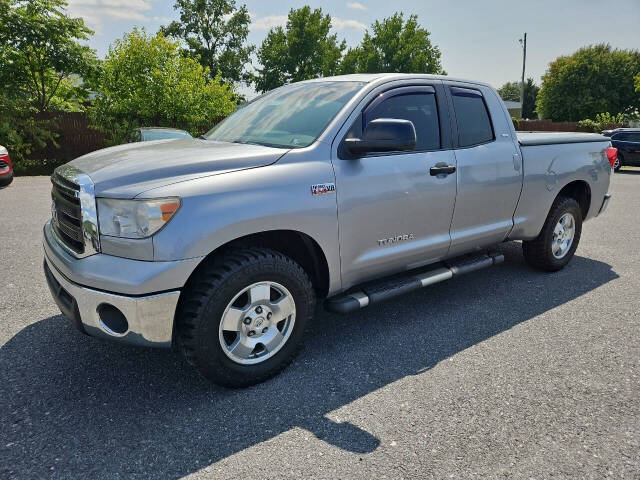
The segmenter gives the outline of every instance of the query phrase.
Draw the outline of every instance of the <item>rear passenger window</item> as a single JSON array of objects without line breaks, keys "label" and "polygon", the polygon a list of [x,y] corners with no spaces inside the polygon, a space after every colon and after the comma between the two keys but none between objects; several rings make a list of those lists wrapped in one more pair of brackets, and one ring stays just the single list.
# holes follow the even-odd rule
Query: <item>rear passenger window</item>
[{"label": "rear passenger window", "polygon": [[480,92],[476,90],[462,88],[452,87],[451,91],[458,129],[459,147],[466,147],[480,144],[492,141],[494,138],[493,130],[488,112],[482,96]]},{"label": "rear passenger window", "polygon": [[365,119],[365,125],[374,119],[383,118],[402,119],[411,121],[415,128],[417,141],[415,151],[435,150],[440,148],[440,133],[437,106],[434,93],[407,93],[393,96],[386,99],[366,112]]}]

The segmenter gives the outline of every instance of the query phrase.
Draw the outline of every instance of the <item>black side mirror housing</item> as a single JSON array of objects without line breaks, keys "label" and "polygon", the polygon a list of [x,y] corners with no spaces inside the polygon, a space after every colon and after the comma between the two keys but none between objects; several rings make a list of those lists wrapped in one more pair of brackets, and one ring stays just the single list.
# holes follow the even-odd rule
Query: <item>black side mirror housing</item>
[{"label": "black side mirror housing", "polygon": [[345,149],[352,156],[360,156],[367,153],[405,151],[410,151],[415,149],[416,143],[416,133],[414,125],[411,121],[401,119],[379,118],[367,123],[361,139],[349,138],[345,139]]}]

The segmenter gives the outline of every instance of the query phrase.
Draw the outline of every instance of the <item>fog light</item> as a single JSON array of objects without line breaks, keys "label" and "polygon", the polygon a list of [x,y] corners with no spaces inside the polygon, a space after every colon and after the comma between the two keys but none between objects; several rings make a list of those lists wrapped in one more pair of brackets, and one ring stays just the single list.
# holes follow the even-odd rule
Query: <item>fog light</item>
[{"label": "fog light", "polygon": [[97,313],[98,313],[101,325],[106,332],[112,335],[121,335],[127,332],[128,328],[128,323],[126,317],[119,309],[112,305],[103,303],[97,307]]}]

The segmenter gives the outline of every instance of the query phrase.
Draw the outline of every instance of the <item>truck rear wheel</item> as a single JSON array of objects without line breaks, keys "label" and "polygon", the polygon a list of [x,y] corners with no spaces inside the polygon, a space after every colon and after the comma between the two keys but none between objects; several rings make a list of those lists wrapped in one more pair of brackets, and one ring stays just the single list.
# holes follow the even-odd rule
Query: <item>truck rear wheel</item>
[{"label": "truck rear wheel", "polygon": [[215,261],[200,272],[188,285],[181,300],[177,320],[176,340],[184,355],[205,377],[221,385],[231,387],[244,387],[261,382],[278,373],[291,362],[301,347],[305,328],[313,313],[315,298],[313,287],[305,271],[293,259],[274,251],[261,248],[252,248],[234,251]]},{"label": "truck rear wheel", "polygon": [[582,220],[582,215],[580,207],[575,198],[559,197],[554,202],[540,234],[533,240],[523,242],[523,253],[528,264],[535,268],[546,271],[556,271],[561,269],[569,263],[576,250],[581,236]]}]

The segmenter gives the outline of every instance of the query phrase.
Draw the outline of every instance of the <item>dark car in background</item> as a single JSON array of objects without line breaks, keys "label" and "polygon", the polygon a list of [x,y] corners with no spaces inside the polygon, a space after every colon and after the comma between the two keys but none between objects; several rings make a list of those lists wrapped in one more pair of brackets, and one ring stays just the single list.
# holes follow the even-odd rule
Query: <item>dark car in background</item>
[{"label": "dark car in background", "polygon": [[13,169],[12,165],[7,149],[0,144],[0,188],[8,186],[13,180]]},{"label": "dark car in background", "polygon": [[136,142],[158,140],[180,138],[192,138],[191,134],[184,130],[172,128],[158,127],[140,127],[131,131],[128,141],[130,142]]},{"label": "dark car in background", "polygon": [[602,131],[603,135],[611,138],[612,146],[618,149],[617,161],[614,165],[614,170],[618,171],[623,166],[640,166],[640,128],[620,128],[618,129]]}]

